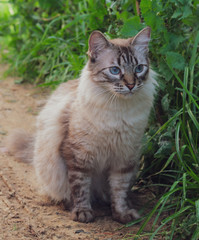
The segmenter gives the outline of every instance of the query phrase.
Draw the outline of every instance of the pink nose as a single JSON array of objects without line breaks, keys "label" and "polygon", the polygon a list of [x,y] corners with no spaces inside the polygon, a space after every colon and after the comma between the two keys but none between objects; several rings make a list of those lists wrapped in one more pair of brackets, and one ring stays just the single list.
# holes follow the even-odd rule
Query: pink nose
[{"label": "pink nose", "polygon": [[126,84],[127,88],[128,87],[130,91],[134,88],[135,84]]}]

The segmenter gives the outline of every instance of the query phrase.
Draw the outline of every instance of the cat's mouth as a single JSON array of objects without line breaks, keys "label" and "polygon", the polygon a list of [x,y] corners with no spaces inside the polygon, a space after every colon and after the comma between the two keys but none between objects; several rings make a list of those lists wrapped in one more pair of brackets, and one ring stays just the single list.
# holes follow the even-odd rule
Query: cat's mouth
[{"label": "cat's mouth", "polygon": [[125,87],[120,87],[116,86],[114,87],[114,91],[118,94],[120,94],[126,96],[130,96],[134,94],[138,91],[143,87],[143,82],[142,84],[134,85],[132,89],[128,89]]},{"label": "cat's mouth", "polygon": [[129,96],[133,95],[139,91],[142,87],[140,86],[141,87],[137,88],[127,91],[123,90],[124,91],[120,90],[115,90],[116,93],[124,96]]}]

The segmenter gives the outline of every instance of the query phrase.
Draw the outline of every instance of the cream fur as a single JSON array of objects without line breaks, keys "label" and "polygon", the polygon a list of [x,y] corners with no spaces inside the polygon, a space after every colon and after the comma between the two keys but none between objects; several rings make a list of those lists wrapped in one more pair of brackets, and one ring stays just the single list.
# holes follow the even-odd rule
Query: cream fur
[{"label": "cream fur", "polygon": [[[70,142],[83,146],[84,152],[77,150],[75,154],[83,159],[86,165],[94,167],[99,173],[109,167],[113,171],[126,166],[133,161],[137,167],[140,153],[140,142],[147,124],[148,118],[153,102],[156,82],[154,78],[156,74],[151,70],[149,71],[148,80],[144,83],[144,87],[135,93],[132,97],[127,99],[116,96],[113,100],[109,91],[105,91],[99,84],[92,80],[88,68],[87,64],[82,72],[79,83],[75,80],[61,85],[54,93],[38,117],[37,122],[38,130],[36,134],[36,138],[34,154],[34,164],[39,183],[43,188],[44,192],[54,200],[70,199],[70,192],[67,173],[66,161],[61,157],[60,146],[64,138],[64,131],[63,126],[60,122],[61,115],[66,108],[70,112],[69,137]],[[72,86],[76,84],[78,87]]]}]

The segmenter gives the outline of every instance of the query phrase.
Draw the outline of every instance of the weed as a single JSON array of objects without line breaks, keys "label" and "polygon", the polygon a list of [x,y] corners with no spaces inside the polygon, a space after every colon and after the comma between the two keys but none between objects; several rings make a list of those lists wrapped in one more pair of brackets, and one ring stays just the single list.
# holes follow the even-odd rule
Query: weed
[{"label": "weed", "polygon": [[[0,2],[0,28],[1,54],[3,58],[10,62],[12,72],[16,72],[21,77],[19,83],[27,81],[44,86],[56,86],[62,82],[78,77],[86,59],[87,43],[89,35],[92,31],[97,29],[103,32],[109,37],[131,37],[148,24],[152,29],[152,40],[150,44],[150,58],[154,69],[159,75],[158,79],[159,87],[155,105],[150,118],[149,126],[145,134],[143,152],[143,162],[144,168],[140,176],[143,181],[152,183],[152,187],[157,185],[161,196],[156,196],[158,200],[152,211],[142,219],[142,224],[134,239],[144,237],[151,239],[160,239],[160,235],[166,239],[197,239],[199,234],[199,156],[198,149],[199,121],[199,58],[198,54],[199,32],[199,7],[198,0],[143,0],[139,1],[125,0],[118,1],[106,0],[85,0],[81,1],[47,0],[11,0],[4,3]],[[153,217],[154,221],[150,232],[145,232],[145,226]],[[167,216],[162,218],[164,212],[168,212]],[[136,223],[132,222],[128,226]]]}]

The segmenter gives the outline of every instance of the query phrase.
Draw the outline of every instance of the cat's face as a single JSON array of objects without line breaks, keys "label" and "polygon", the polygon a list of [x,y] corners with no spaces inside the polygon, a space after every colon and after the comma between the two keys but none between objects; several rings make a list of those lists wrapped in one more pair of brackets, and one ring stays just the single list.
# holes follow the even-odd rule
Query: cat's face
[{"label": "cat's face", "polygon": [[89,49],[88,54],[90,58],[89,63],[89,69],[92,75],[92,79],[100,85],[106,90],[118,96],[126,97],[130,97],[136,92],[143,87],[147,79],[149,69],[148,50],[148,45],[150,38],[150,29],[151,28],[147,27],[137,34],[134,38],[124,39],[119,39],[107,40],[101,32],[95,31],[91,34],[89,41]]}]

